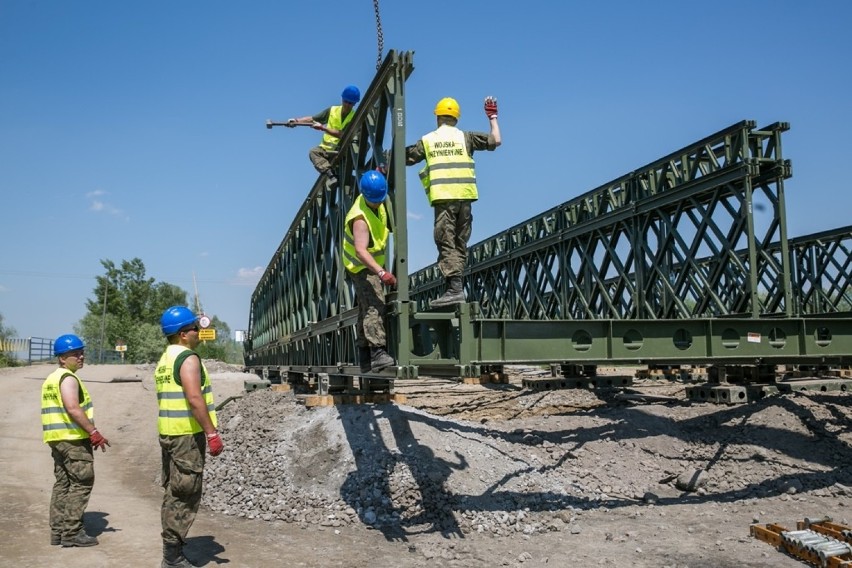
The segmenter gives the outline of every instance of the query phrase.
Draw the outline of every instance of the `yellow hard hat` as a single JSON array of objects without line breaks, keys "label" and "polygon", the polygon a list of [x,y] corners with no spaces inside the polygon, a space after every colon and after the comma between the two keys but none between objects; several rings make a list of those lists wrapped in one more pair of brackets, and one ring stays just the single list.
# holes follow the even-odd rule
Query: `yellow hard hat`
[{"label": "yellow hard hat", "polygon": [[434,114],[440,116],[451,116],[457,119],[460,117],[460,107],[456,100],[452,98],[447,97],[440,100],[436,105],[434,110]]}]

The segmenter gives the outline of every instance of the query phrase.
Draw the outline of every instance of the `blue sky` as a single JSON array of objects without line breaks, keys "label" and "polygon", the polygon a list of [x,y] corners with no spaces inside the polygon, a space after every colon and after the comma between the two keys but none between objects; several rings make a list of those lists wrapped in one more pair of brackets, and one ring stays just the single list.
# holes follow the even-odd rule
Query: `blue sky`
[{"label": "blue sky", "polygon": [[[351,82],[366,90],[376,71],[377,39],[372,0],[276,1],[85,2],[4,0],[0,4],[0,187],[3,243],[0,252],[0,312],[19,337],[57,337],[81,319],[102,269],[100,260],[143,259],[149,277],[179,285],[193,295],[196,281],[204,310],[223,319],[234,330],[247,328],[251,292],[316,177],[306,154],[320,136],[311,129],[265,129],[264,121],[313,114],[339,101],[339,92]],[[470,0],[440,4],[380,1],[385,50],[414,51],[415,70],[407,84],[407,143],[434,127],[433,106],[443,96],[454,96],[461,104],[463,130],[488,130],[481,102],[486,95],[498,96],[504,145],[493,154],[477,154],[480,201],[475,205],[474,243],[742,119],[791,122],[792,130],[784,135],[784,156],[793,161],[793,177],[786,184],[790,236],[850,225],[850,188],[845,169],[852,147],[852,33],[852,1],[720,0],[711,3],[610,1],[586,2]],[[431,211],[419,187],[415,168],[408,168],[410,252],[413,270],[435,262]]]}]

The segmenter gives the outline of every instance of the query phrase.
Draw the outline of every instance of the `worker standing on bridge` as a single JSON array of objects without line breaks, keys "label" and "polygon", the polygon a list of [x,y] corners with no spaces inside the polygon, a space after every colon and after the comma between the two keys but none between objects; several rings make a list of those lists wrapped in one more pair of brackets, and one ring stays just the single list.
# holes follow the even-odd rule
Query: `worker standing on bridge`
[{"label": "worker standing on bridge", "polygon": [[339,140],[345,127],[350,123],[355,114],[354,107],[360,100],[360,91],[355,85],[348,85],[341,93],[341,105],[329,107],[315,115],[289,119],[284,125],[291,128],[300,125],[308,125],[325,133],[319,145],[310,150],[309,157],[316,170],[321,174],[325,174],[328,180],[333,183],[337,182],[337,177],[331,166],[331,160],[337,155]]},{"label": "worker standing on bridge", "polygon": [[438,101],[434,110],[438,128],[422,137],[417,143],[406,148],[406,165],[413,165],[426,159],[426,166],[420,171],[420,177],[426,191],[430,204],[434,209],[434,240],[438,249],[438,265],[446,281],[447,288],[444,294],[430,303],[431,307],[439,307],[465,302],[462,278],[467,259],[467,246],[472,230],[472,202],[478,199],[473,152],[480,150],[492,151],[502,144],[501,136],[497,119],[497,99],[488,96],[483,106],[490,123],[490,133],[462,131],[456,127],[460,116],[460,106],[454,98],[444,98]]},{"label": "worker standing on bridge", "polygon": [[387,180],[380,172],[371,170],[364,173],[359,180],[360,193],[345,217],[345,233],[342,256],[343,263],[353,283],[358,307],[356,330],[361,372],[376,372],[396,364],[386,349],[386,335],[384,323],[385,309],[385,294],[382,285],[394,287],[397,281],[392,273],[384,269],[385,251],[390,233],[385,202],[388,192]]},{"label": "worker standing on bridge", "polygon": [[51,531],[50,544],[66,547],[85,547],[97,545],[98,539],[84,532],[83,515],[88,504],[95,480],[94,467],[94,450],[100,448],[103,452],[110,444],[95,427],[92,401],[84,383],[75,373],[84,366],[84,342],[74,334],[61,335],[54,342],[54,353],[59,362],[59,367],[48,376],[42,386],[41,409],[43,441],[50,446],[54,464],[55,481],[50,502],[49,522]]},{"label": "worker standing on bridge", "polygon": [[205,450],[209,450],[210,456],[217,456],[224,450],[223,442],[216,429],[217,421],[210,377],[198,354],[193,350],[199,345],[199,328],[197,316],[187,307],[174,306],[167,309],[161,317],[161,328],[168,341],[168,346],[158,362],[154,376],[158,402],[158,428],[162,459],[162,484],[165,489],[161,512],[163,552],[162,568],[171,567],[187,568],[192,566],[182,553],[187,534],[196,517],[202,495],[203,470],[205,462]]}]

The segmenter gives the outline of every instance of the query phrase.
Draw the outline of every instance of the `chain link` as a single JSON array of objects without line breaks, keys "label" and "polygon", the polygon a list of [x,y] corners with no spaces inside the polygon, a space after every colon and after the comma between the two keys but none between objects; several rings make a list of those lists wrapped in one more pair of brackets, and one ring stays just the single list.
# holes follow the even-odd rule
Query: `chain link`
[{"label": "chain link", "polygon": [[378,50],[376,69],[377,71],[380,69],[382,61],[383,45],[383,34],[380,16],[379,7],[379,0],[373,0],[376,21]]}]

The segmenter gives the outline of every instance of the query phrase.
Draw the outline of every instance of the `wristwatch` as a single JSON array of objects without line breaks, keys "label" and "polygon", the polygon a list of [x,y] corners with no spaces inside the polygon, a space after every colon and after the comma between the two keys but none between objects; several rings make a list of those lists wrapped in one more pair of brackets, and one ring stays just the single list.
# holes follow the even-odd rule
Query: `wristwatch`
[{"label": "wristwatch", "polygon": [[377,274],[377,276],[381,279],[385,273],[385,271],[384,270],[380,270]]}]

